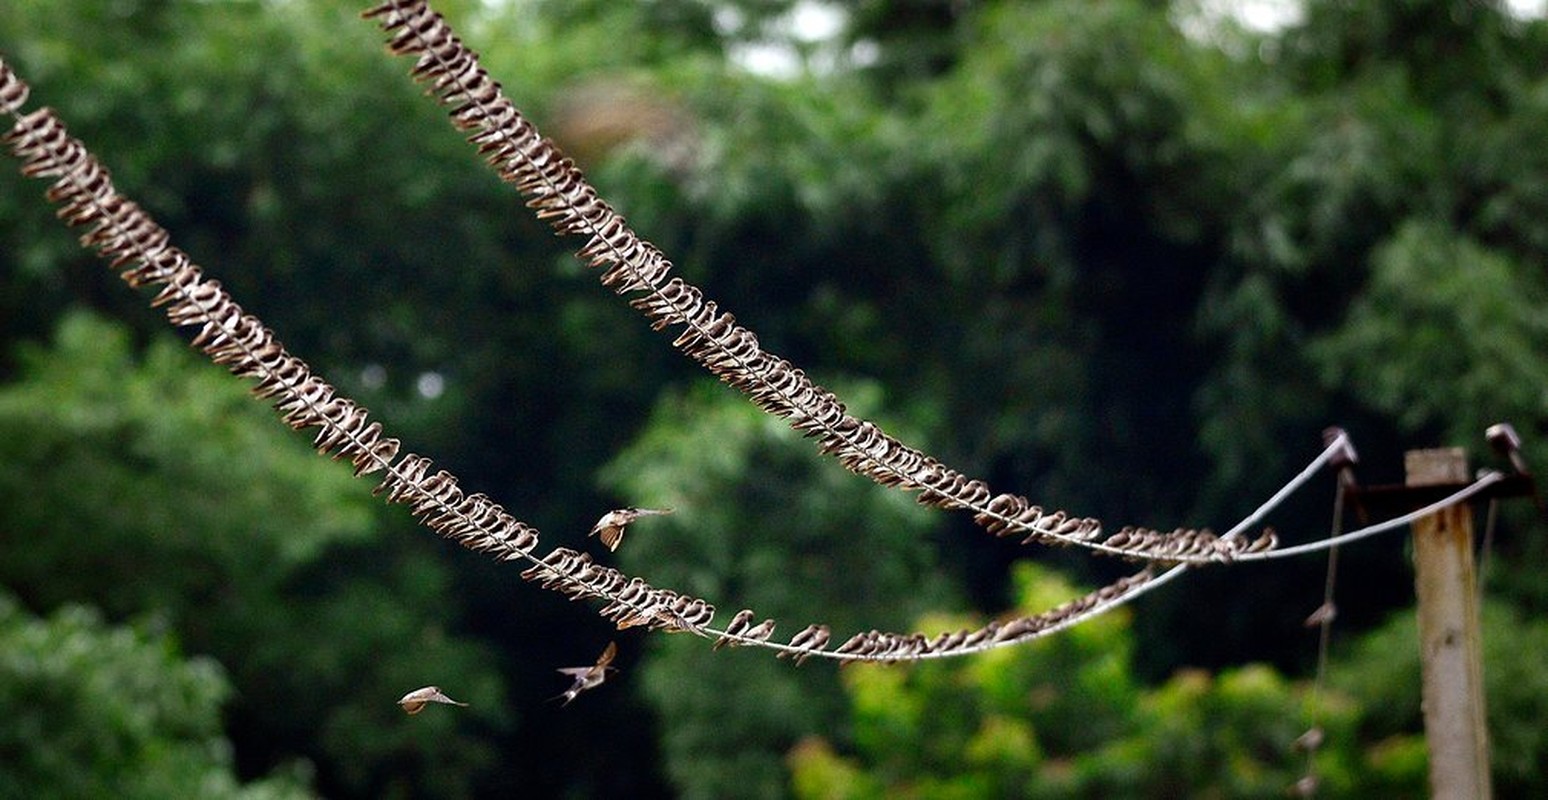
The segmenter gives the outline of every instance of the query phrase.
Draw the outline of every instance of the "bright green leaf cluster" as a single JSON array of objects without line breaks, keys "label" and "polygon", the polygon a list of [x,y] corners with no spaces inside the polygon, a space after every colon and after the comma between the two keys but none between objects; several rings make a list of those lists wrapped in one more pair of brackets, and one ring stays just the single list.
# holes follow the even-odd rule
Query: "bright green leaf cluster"
[{"label": "bright green leaf cluster", "polygon": [[[790,753],[793,785],[801,797],[1050,797],[1261,797],[1279,794],[1301,777],[1307,763],[1291,744],[1307,727],[1307,686],[1293,684],[1265,665],[1253,665],[1221,672],[1183,671],[1156,688],[1139,684],[1131,662],[1133,639],[1127,612],[1119,611],[1023,648],[998,650],[958,662],[892,666],[856,665],[844,677],[856,732],[848,755],[824,741],[807,741]],[[1358,713],[1347,697],[1324,694],[1320,721],[1330,741],[1317,758],[1317,771],[1329,796],[1350,796],[1357,757],[1352,738]],[[1017,567],[1018,611],[1026,612],[1075,595],[1075,588],[1047,568],[1024,564]],[[925,619],[924,624],[961,625],[965,620]]]}]

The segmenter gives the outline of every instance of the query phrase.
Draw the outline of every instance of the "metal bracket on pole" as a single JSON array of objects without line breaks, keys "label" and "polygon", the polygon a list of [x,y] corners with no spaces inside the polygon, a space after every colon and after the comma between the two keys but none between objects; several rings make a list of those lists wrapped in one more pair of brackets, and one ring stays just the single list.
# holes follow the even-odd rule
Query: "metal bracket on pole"
[{"label": "metal bracket on pole", "polygon": [[[1412,525],[1422,674],[1423,705],[1433,798],[1489,798],[1492,793],[1484,694],[1478,598],[1473,551],[1473,524],[1470,505],[1458,504],[1420,519]],[[1363,522],[1370,517],[1389,518],[1427,507],[1471,485],[1464,452],[1459,448],[1409,451],[1405,459],[1407,478],[1405,484],[1363,486],[1356,480],[1352,467],[1359,459],[1347,444],[1332,460],[1343,493]],[[1521,456],[1521,438],[1508,423],[1491,425],[1486,434],[1491,445],[1511,465],[1502,478],[1473,496],[1474,501],[1530,496],[1541,515],[1548,516],[1526,460]],[[1324,442],[1331,444],[1345,434],[1340,428],[1324,431]]]}]

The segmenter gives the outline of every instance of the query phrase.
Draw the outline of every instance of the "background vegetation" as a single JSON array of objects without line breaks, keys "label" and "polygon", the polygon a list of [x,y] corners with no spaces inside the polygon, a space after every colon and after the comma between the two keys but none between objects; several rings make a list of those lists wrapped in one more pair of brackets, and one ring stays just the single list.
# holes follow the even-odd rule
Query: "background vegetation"
[{"label": "background vegetation", "polygon": [[[1287,28],[1253,33],[1185,2],[868,0],[832,4],[838,29],[813,36],[812,3],[789,0],[442,0],[438,3],[526,112],[582,162],[605,195],[764,341],[943,459],[1049,504],[1127,524],[1228,526],[1314,452],[1324,425],[1351,429],[1369,482],[1395,479],[1403,448],[1480,443],[1486,424],[1510,419],[1535,451],[1548,429],[1548,77],[1548,26],[1491,2],[1310,0]],[[550,796],[1269,796],[1301,776],[1315,639],[1300,622],[1321,600],[1320,560],[1204,571],[1118,614],[1033,646],[948,665],[839,671],[671,638],[616,634],[597,618],[423,532],[308,448],[216,368],[200,363],[54,221],[37,185],[0,168],[0,719],[1,794],[80,796],[107,787],[138,795],[418,797],[529,793]],[[0,20],[0,51],[198,261],[325,375],[557,543],[579,546],[596,515],[621,503],[676,505],[679,513],[635,530],[617,557],[623,566],[720,602],[854,627],[945,624],[1049,603],[1123,565],[1008,546],[855,478],[694,370],[586,274],[472,155],[348,3],[336,0],[11,0]],[[1425,791],[1408,561],[1400,536],[1345,551],[1321,772],[1328,796],[1419,795]],[[1506,509],[1487,572],[1491,723],[1500,796],[1548,794],[1546,536],[1524,509]],[[559,710],[556,667],[583,662],[618,637],[620,680]],[[1293,539],[1326,531],[1330,484],[1274,520]],[[471,708],[405,718],[391,701],[429,682]]]}]

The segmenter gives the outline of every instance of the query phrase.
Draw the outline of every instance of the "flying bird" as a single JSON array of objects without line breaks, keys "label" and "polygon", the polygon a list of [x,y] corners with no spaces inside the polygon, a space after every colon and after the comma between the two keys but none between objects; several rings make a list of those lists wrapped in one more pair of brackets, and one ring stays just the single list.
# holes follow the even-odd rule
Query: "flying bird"
[{"label": "flying bird", "polygon": [[628,526],[642,516],[652,516],[673,513],[673,508],[657,509],[627,507],[610,511],[600,518],[587,536],[599,536],[603,544],[611,551],[616,551]]},{"label": "flying bird", "polygon": [[617,653],[616,642],[610,642],[598,658],[595,664],[590,666],[560,668],[556,671],[573,677],[573,683],[569,689],[555,699],[562,699],[561,706],[566,705],[582,692],[600,686],[605,680],[608,673],[617,669],[610,665]]},{"label": "flying bird", "polygon": [[436,686],[427,686],[404,695],[397,703],[410,715],[417,714],[424,709],[427,704],[433,702],[465,707],[469,704],[453,700],[446,695]]}]

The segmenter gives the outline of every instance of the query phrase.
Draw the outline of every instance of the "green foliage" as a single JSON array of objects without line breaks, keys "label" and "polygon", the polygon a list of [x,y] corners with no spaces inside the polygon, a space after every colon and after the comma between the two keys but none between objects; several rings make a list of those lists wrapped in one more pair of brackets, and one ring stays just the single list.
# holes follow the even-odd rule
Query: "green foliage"
[{"label": "green foliage", "polygon": [[[847,754],[824,739],[810,738],[791,750],[789,761],[797,796],[808,798],[1020,796],[1031,797],[1265,797],[1282,793],[1305,772],[1306,758],[1290,746],[1309,726],[1313,708],[1326,740],[1314,759],[1320,797],[1419,797],[1428,792],[1428,769],[1421,708],[1419,649],[1413,614],[1399,615],[1337,656],[1321,695],[1261,664],[1218,671],[1182,670],[1157,687],[1139,685],[1131,668],[1132,631],[1121,611],[1019,649],[993,651],[966,662],[926,663],[905,667],[855,666],[844,674],[855,734]],[[1548,646],[1548,624],[1526,620],[1504,602],[1484,604],[1486,687],[1495,786],[1501,797],[1541,796],[1545,788],[1539,766],[1548,758],[1548,740],[1540,723],[1548,711],[1541,655]],[[1025,563],[1018,568],[1022,612],[1044,607],[1074,592],[1057,574]],[[974,621],[926,617],[920,624],[927,628],[959,627]]]},{"label": "green foliage", "polygon": [[277,430],[273,418],[247,396],[241,383],[214,368],[200,367],[178,342],[161,336],[139,357],[124,329],[87,314],[72,314],[62,320],[52,348],[25,347],[20,354],[23,379],[0,390],[0,493],[17,500],[6,507],[7,528],[32,544],[9,555],[1,572],[12,586],[25,585],[28,601],[46,606],[89,595],[105,580],[115,591],[101,598],[110,614],[121,616],[151,607],[182,611],[226,593],[244,595],[277,583],[328,548],[365,540],[373,520],[370,501],[352,486],[348,472],[313,457],[304,443]]},{"label": "green foliage", "polygon": [[[1304,760],[1290,745],[1306,728],[1307,690],[1260,664],[1220,672],[1182,671],[1158,688],[1139,685],[1132,667],[1133,640],[1127,612],[1119,611],[1024,647],[992,651],[969,659],[894,667],[858,665],[844,674],[856,731],[851,755],[842,754],[824,740],[808,740],[790,752],[793,783],[800,797],[1182,797],[1261,797],[1279,794],[1303,774]],[[1323,695],[1321,723],[1330,739],[1316,762],[1324,791],[1331,796],[1354,796],[1356,756],[1350,742],[1359,712],[1349,697]],[[1055,572],[1026,563],[1017,566],[1018,614],[1044,609],[1078,593]],[[924,628],[959,627],[973,620],[925,618]]]},{"label": "green foliage", "polygon": [[[495,764],[489,745],[457,730],[451,716],[426,714],[407,727],[392,700],[425,683],[441,681],[479,704],[467,714],[501,725],[500,688],[483,647],[447,634],[449,577],[419,538],[382,536],[386,516],[344,466],[322,460],[222,371],[200,363],[176,341],[159,336],[136,355],[124,329],[83,313],[66,316],[51,348],[29,347],[21,354],[22,380],[0,387],[0,545],[0,582],[38,609],[87,600],[117,620],[150,612],[163,615],[189,647],[223,662],[239,693],[231,714],[248,726],[244,742],[276,763],[304,754],[327,762],[323,782],[379,795],[418,787],[465,788]],[[332,566],[341,559],[354,562],[348,573]]]},{"label": "green foliage", "polygon": [[1357,372],[1362,378],[1351,387],[1361,398],[1411,431],[1442,428],[1451,441],[1468,441],[1491,423],[1504,419],[1538,419],[1548,415],[1548,400],[1539,388],[1548,384],[1548,368],[1534,355],[1548,349],[1548,293],[1515,259],[1434,223],[1408,223],[1372,254],[1372,274],[1367,289],[1349,310],[1348,320],[1310,351],[1333,383]]},{"label": "green foliage", "polygon": [[[1487,598],[1482,606],[1484,681],[1495,792],[1502,797],[1535,797],[1548,792],[1548,780],[1541,768],[1548,760],[1548,734],[1541,722],[1548,714],[1548,673],[1542,668],[1542,654],[1548,651],[1548,622],[1524,616],[1507,603]],[[1372,753],[1368,763],[1372,775],[1384,778],[1395,773],[1407,776],[1406,793],[1423,795],[1425,770],[1419,647],[1416,621],[1411,614],[1400,614],[1356,643],[1348,658],[1341,659],[1332,673],[1332,683],[1342,691],[1358,698],[1368,710],[1362,722],[1361,737],[1387,743],[1381,750]]]},{"label": "green foliage", "polygon": [[105,625],[97,613],[79,606],[63,606],[46,620],[29,616],[10,597],[0,594],[0,715],[7,723],[0,727],[0,796],[44,799],[89,797],[156,798],[183,796],[261,800],[310,797],[305,766],[297,763],[261,781],[242,784],[235,775],[230,743],[222,736],[220,707],[232,690],[220,666],[206,657],[183,658],[171,636],[150,626],[116,627]]},{"label": "green foliage", "polygon": [[[1290,744],[1310,726],[1303,713],[1307,703],[1306,687],[1293,685],[1269,667],[1260,664],[1225,670],[1215,675],[1195,670],[1182,671],[1143,698],[1134,728],[1125,737],[1098,749],[1090,759],[1089,791],[1098,797],[1112,793],[1161,798],[1174,796],[1261,797],[1284,793],[1304,771],[1304,759]],[[1329,697],[1324,699],[1321,724],[1330,740],[1315,762],[1322,794],[1335,797],[1362,796],[1361,792],[1350,793],[1355,763],[1350,735],[1357,707],[1347,698]]]},{"label": "green foliage", "polygon": [[[787,639],[811,621],[831,624],[837,641],[868,626],[902,626],[914,615],[947,602],[951,595],[927,543],[931,514],[900,493],[884,490],[823,460],[786,427],[718,386],[705,384],[695,390],[665,399],[638,441],[620,454],[605,474],[606,483],[631,504],[675,507],[672,515],[636,524],[617,554],[627,570],[718,602],[720,622],[744,605],[784,622],[774,638]],[[681,637],[655,637],[641,677],[643,694],[660,715],[666,771],[685,797],[779,797],[784,793],[783,753],[799,738],[817,731],[834,732],[829,720],[842,705],[831,662],[815,662],[798,671],[762,652],[731,651],[711,656],[702,641]],[[881,402],[875,387],[858,385],[846,393],[862,408]]]},{"label": "green foliage", "polygon": [[[1481,425],[1509,417],[1530,440],[1548,428],[1541,392],[1548,207],[1548,25],[1509,18],[1500,3],[1309,1],[1303,25],[1216,45],[1178,30],[1173,4],[1132,0],[857,1],[840,40],[874,49],[875,63],[768,81],[734,64],[738,48],[767,39],[789,0],[495,3],[436,0],[522,107],[591,170],[605,196],[768,344],[814,373],[867,376],[944,460],[1041,501],[1120,523],[1220,525],[1269,492],[1331,422],[1351,427],[1371,472],[1390,471],[1402,447],[1477,443]],[[551,693],[552,667],[597,644],[575,605],[513,597],[506,566],[459,560],[454,582],[440,546],[371,502],[214,370],[197,370],[151,329],[162,325],[76,248],[28,183],[5,169],[0,182],[0,579],[35,609],[89,601],[115,620],[161,612],[189,650],[221,659],[236,690],[227,725],[244,771],[309,757],[329,795],[615,792],[669,771],[684,792],[774,794],[787,789],[779,758],[794,751],[802,796],[881,796],[883,792],[1125,794],[1149,779],[1274,795],[1293,774],[1273,711],[1299,708],[1300,688],[1260,668],[1176,673],[1180,663],[1219,667],[1253,656],[1304,667],[1293,601],[1317,566],[1284,565],[1254,581],[1255,603],[1240,603],[1237,572],[1206,573],[1154,598],[1129,634],[1072,633],[1013,656],[879,673],[865,721],[831,722],[845,699],[826,670],[659,636],[616,684],[551,719],[523,704]],[[905,621],[959,593],[1000,608],[1014,549],[862,486],[729,398],[685,389],[690,372],[521,213],[355,17],[361,0],[7,0],[0,49],[188,250],[288,341],[414,444],[569,545],[605,505],[594,476],[632,440],[604,482],[614,499],[680,508],[631,532],[621,562],[720,602],[722,621],[744,602],[796,626],[821,619],[843,631]],[[1368,657],[1360,670],[1359,739],[1323,766],[1330,793],[1422,794],[1423,745],[1413,733],[1409,679]],[[1346,622],[1358,627],[1412,596],[1392,551],[1350,550]],[[1541,612],[1548,536],[1526,527],[1491,569],[1510,602]],[[1502,787],[1539,789],[1542,758],[1528,722],[1497,723]],[[405,721],[389,700],[433,678],[475,707]],[[1275,522],[1290,537],[1325,525],[1323,497]],[[133,334],[65,317],[81,301],[125,319]],[[1516,686],[1536,686],[1524,649],[1495,656]],[[59,345],[23,357],[15,342],[45,338],[62,321]],[[941,554],[919,546],[937,524],[952,530]],[[415,390],[427,372],[445,379],[439,398]],[[601,744],[589,708],[611,723]]]}]

